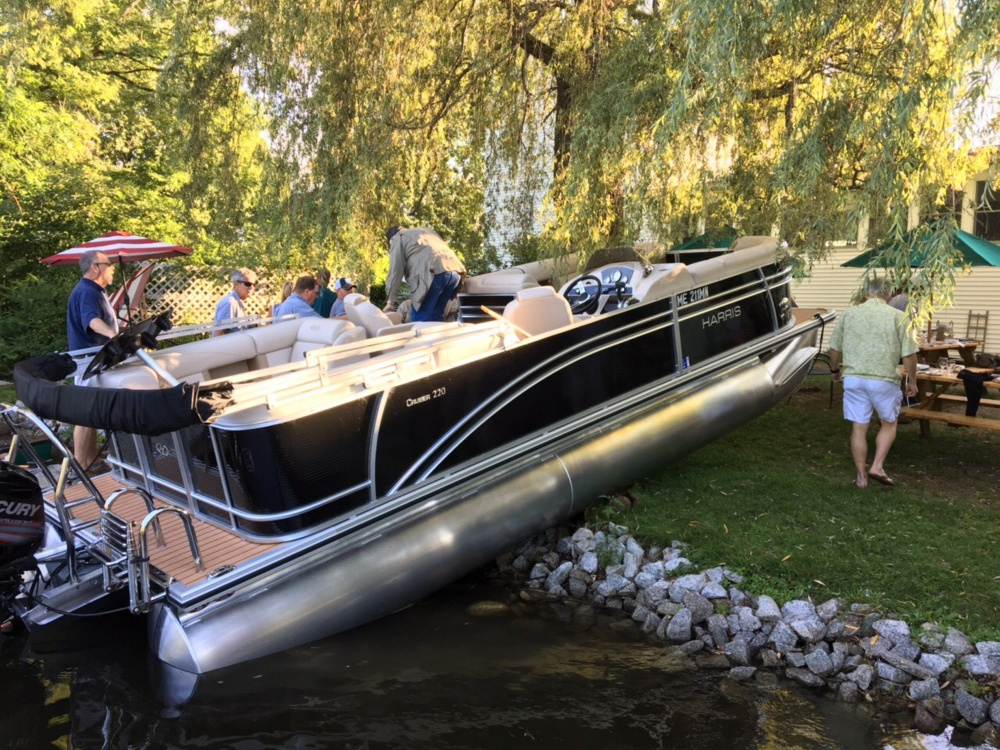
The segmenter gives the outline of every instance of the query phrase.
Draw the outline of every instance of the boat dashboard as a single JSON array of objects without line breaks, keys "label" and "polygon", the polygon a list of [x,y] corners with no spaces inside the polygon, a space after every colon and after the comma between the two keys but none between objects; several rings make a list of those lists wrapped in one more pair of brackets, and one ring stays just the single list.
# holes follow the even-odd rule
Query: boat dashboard
[{"label": "boat dashboard", "polygon": [[694,281],[687,272],[687,267],[681,263],[644,264],[637,262],[620,262],[593,269],[565,284],[559,291],[570,304],[574,315],[592,316],[609,313],[643,301],[674,293],[679,289],[693,285]]},{"label": "boat dashboard", "polygon": [[575,315],[590,314],[601,314],[620,309],[636,301],[633,280],[641,274],[641,269],[627,265],[614,265],[594,269],[568,283],[562,292],[570,304],[572,310]]}]

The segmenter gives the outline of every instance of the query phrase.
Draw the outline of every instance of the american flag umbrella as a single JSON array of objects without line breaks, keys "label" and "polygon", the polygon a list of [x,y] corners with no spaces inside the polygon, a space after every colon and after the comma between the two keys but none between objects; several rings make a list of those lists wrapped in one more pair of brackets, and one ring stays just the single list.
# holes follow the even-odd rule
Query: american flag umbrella
[{"label": "american flag umbrella", "polygon": [[125,263],[190,255],[192,248],[154,240],[120,231],[115,231],[97,238],[78,246],[68,249],[42,259],[41,262],[50,266],[77,265],[81,256],[87,251],[94,250],[103,252],[111,262]]}]

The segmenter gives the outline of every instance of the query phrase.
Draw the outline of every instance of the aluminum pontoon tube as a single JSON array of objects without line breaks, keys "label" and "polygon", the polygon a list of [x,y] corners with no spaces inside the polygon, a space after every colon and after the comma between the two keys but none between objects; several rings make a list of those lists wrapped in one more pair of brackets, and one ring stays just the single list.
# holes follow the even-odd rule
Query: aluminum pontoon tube
[{"label": "aluminum pontoon tube", "polygon": [[[799,350],[799,340],[777,352],[770,367],[756,358],[674,392],[630,417],[578,436],[576,442],[539,455],[537,463],[515,473],[477,480],[475,484],[420,503],[345,539],[335,541],[193,613],[179,615],[166,603],[155,604],[149,620],[151,646],[163,662],[188,672],[203,673],[290,648],[355,627],[406,606],[493,559],[498,553],[577,513],[606,492],[625,485],[706,444],[768,410],[804,378],[815,351]],[[776,383],[771,368],[784,377]]]}]

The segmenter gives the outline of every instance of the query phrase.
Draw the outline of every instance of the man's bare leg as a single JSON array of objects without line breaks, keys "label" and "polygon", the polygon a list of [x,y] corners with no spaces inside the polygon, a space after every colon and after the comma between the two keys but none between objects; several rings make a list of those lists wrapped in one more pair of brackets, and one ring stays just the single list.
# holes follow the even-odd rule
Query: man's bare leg
[{"label": "man's bare leg", "polygon": [[97,438],[97,431],[93,428],[79,426],[75,426],[73,434],[74,448],[74,456],[82,468],[86,469],[92,464],[98,455]]},{"label": "man's bare leg", "polygon": [[869,425],[865,423],[852,422],[851,447],[852,455],[856,469],[856,477],[855,484],[860,488],[866,487],[868,483],[868,475],[866,470],[867,452],[867,434]]},{"label": "man's bare leg", "polygon": [[868,474],[887,477],[883,464],[895,439],[897,431],[897,423],[881,420],[881,425],[875,440],[875,454]]}]

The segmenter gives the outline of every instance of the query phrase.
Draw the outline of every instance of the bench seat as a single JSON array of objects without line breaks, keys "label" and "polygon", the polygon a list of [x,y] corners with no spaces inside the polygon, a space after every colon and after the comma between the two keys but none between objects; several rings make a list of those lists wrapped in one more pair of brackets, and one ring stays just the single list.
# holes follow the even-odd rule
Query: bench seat
[{"label": "bench seat", "polygon": [[[941,394],[936,397],[935,401],[940,401],[954,403],[959,403],[963,404],[967,403],[967,398],[964,396],[948,394]],[[979,407],[1000,407],[1000,400],[996,399],[982,398],[979,403]]]},{"label": "bench seat", "polygon": [[905,407],[900,410],[900,416],[918,420],[935,421],[969,427],[974,427],[1000,431],[1000,418],[970,417],[962,414],[940,411],[935,411],[917,408]]},{"label": "bench seat", "polygon": [[[178,380],[191,383],[234,376],[303,360],[307,351],[364,340],[366,332],[347,321],[311,318],[292,320],[184,344],[153,353],[153,359]],[[143,362],[135,361],[98,375],[95,384],[100,387],[139,389],[154,389],[160,387],[158,378]],[[359,355],[354,359],[366,359],[367,355]]]}]

